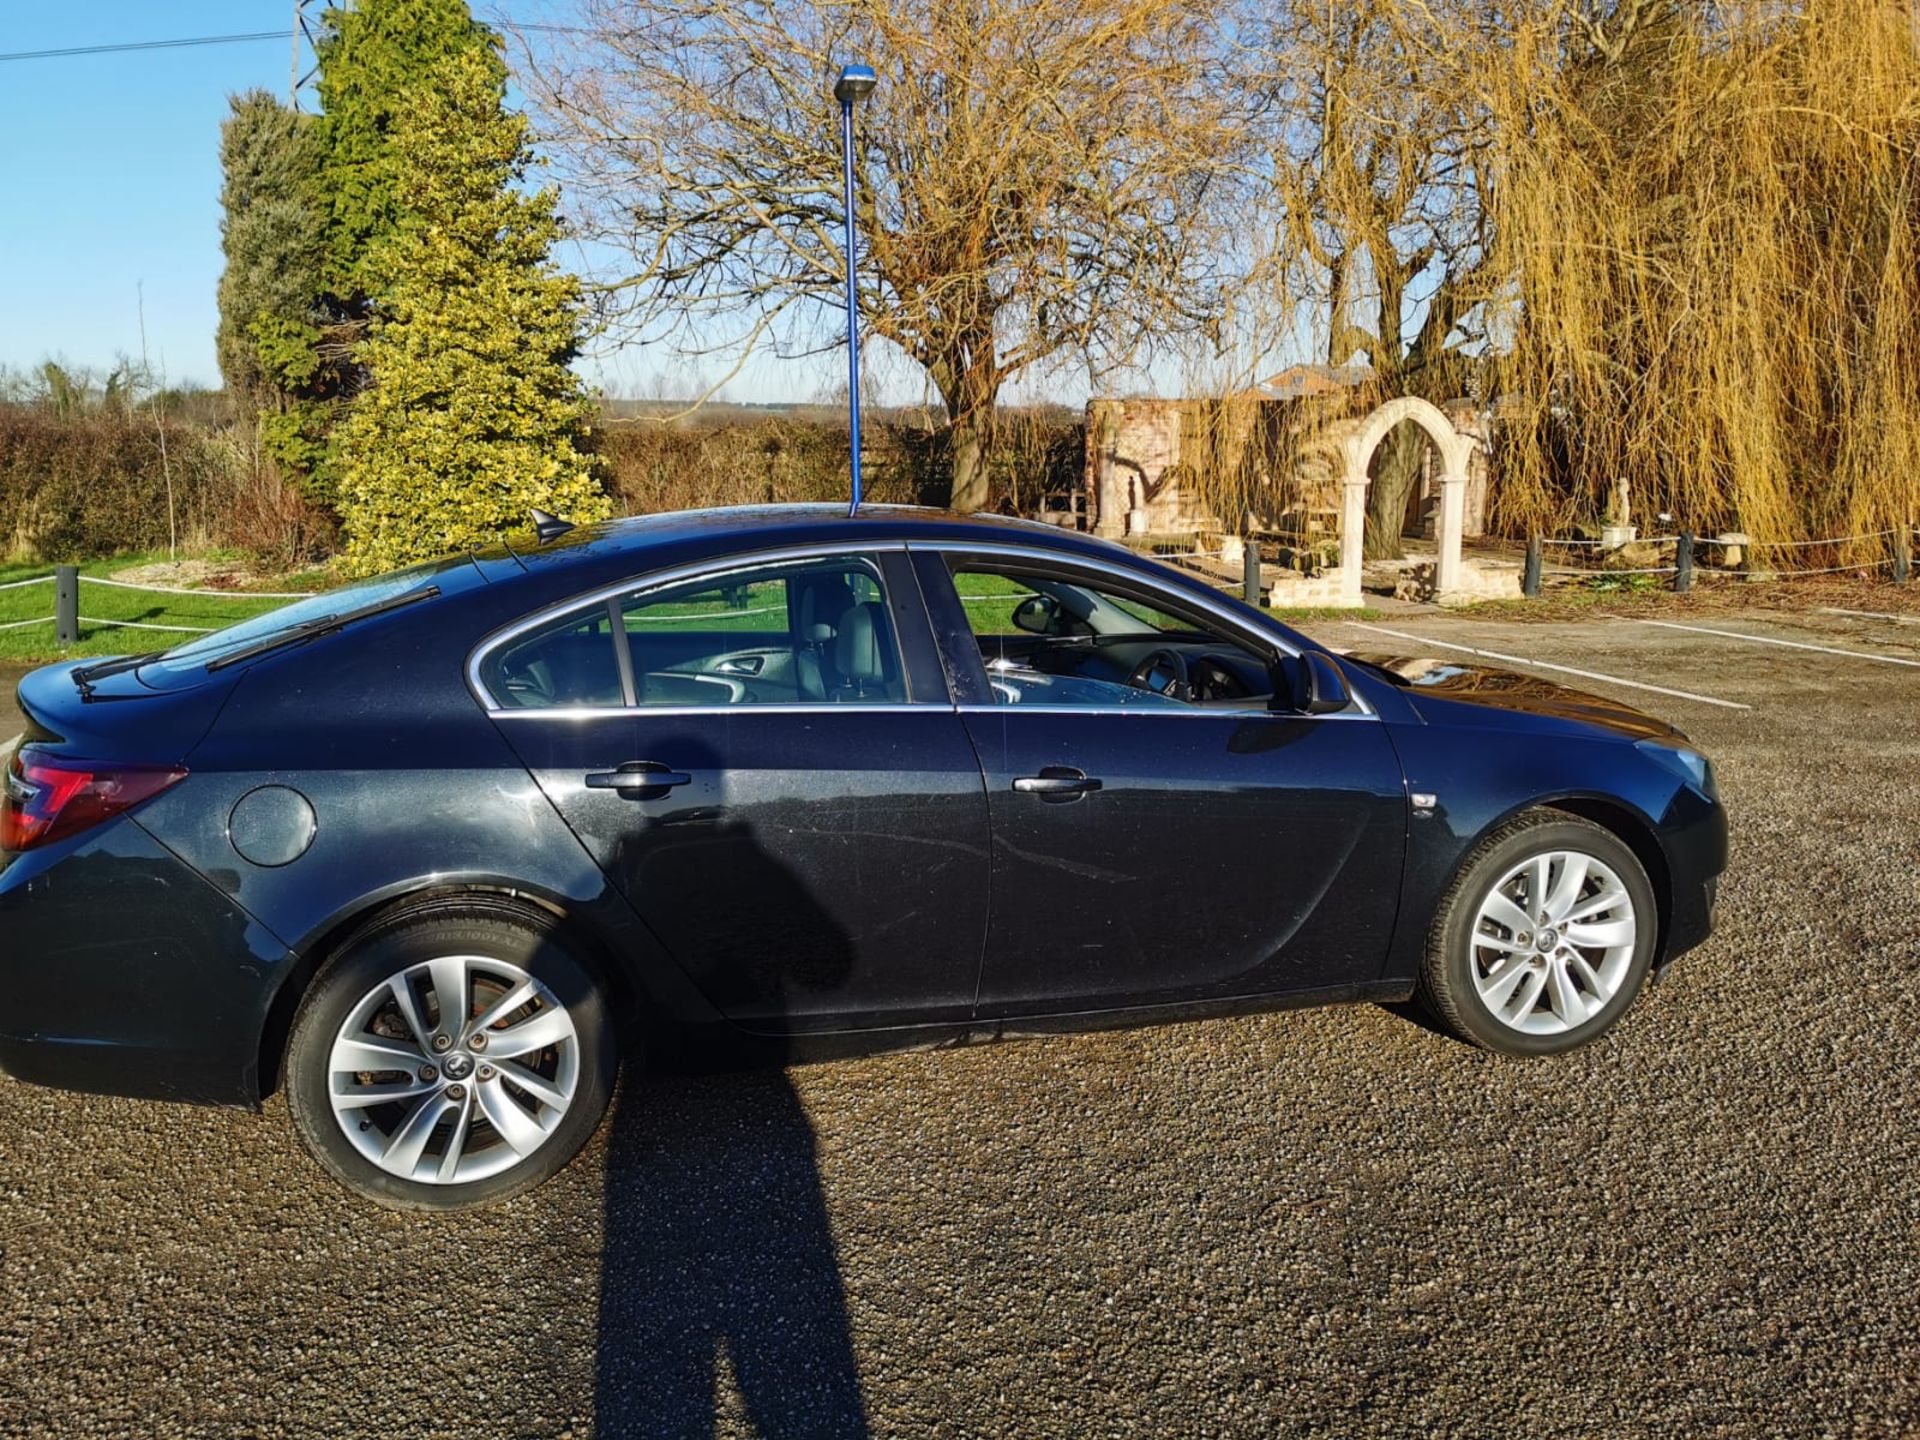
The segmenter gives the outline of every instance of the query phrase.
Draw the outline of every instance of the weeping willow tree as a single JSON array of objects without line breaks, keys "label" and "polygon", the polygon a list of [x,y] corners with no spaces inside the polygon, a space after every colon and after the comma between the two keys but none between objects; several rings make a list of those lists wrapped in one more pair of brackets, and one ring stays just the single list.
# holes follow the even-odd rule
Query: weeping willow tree
[{"label": "weeping willow tree", "polygon": [[[1539,0],[1503,15],[1499,34],[1470,48],[1487,123],[1489,269],[1504,289],[1489,362],[1504,406],[1496,516],[1508,527],[1552,529],[1596,513],[1616,476],[1631,480],[1638,514],[1666,510],[1691,529],[1739,528],[1768,543],[1871,532],[1909,523],[1920,508],[1920,30],[1908,0],[1723,0],[1711,6],[1672,0]],[[1856,559],[1885,541],[1862,541],[1838,554]]]}]

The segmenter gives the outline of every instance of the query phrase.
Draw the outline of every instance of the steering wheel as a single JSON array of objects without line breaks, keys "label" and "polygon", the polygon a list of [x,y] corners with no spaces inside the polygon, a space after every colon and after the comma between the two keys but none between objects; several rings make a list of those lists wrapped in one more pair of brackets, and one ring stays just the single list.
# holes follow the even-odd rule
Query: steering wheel
[{"label": "steering wheel", "polygon": [[1150,652],[1135,666],[1128,679],[1128,684],[1183,702],[1191,702],[1193,695],[1188,663],[1179,651],[1169,648],[1159,648]]}]

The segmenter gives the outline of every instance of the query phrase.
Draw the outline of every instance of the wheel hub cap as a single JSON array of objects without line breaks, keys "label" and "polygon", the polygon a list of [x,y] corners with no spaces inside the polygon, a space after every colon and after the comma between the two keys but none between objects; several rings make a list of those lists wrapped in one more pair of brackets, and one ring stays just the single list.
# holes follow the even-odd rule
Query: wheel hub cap
[{"label": "wheel hub cap", "polygon": [[1616,871],[1598,857],[1578,851],[1555,850],[1527,858],[1500,877],[1480,905],[1470,941],[1469,965],[1476,992],[1488,1012],[1504,1026],[1527,1034],[1559,1034],[1589,1022],[1619,993],[1635,954],[1639,922],[1634,902]]},{"label": "wheel hub cap", "polygon": [[[536,1150],[558,1127],[572,1107],[580,1072],[580,1044],[571,1016],[547,987],[517,966],[487,957],[450,955],[411,966],[371,989],[354,1005],[336,1035],[329,1058],[328,1097],[342,1132],[363,1156],[389,1174],[421,1183],[450,1184],[482,1180],[510,1169]],[[476,1050],[484,1050],[489,1064],[476,1072]]]}]

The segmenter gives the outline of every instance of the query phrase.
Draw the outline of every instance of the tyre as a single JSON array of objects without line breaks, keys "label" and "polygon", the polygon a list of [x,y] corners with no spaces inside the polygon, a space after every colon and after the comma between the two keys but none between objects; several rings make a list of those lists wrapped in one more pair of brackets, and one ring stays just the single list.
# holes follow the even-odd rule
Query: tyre
[{"label": "tyre", "polygon": [[1559,811],[1530,811],[1503,826],[1474,849],[1438,908],[1420,981],[1421,1000],[1456,1035],[1481,1047],[1516,1055],[1555,1054],[1576,1048],[1606,1032],[1633,1003],[1650,968],[1659,933],[1654,888],[1632,849],[1610,831]]},{"label": "tyre", "polygon": [[589,1138],[607,1109],[619,1060],[615,1027],[604,989],[591,970],[545,927],[495,910],[459,907],[403,914],[361,933],[329,964],[303,999],[289,1038],[286,1085],[293,1121],[303,1142],[326,1170],[353,1192],[391,1208],[443,1211],[491,1204],[531,1189],[564,1168]]}]

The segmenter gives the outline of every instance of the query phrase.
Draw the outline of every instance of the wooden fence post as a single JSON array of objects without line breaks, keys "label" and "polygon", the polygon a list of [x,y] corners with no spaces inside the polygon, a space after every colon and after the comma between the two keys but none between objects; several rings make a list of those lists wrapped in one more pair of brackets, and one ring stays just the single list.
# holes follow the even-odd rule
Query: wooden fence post
[{"label": "wooden fence post", "polygon": [[1895,582],[1904,584],[1908,581],[1911,570],[1911,554],[1910,550],[1911,530],[1909,524],[1903,523],[1894,529],[1892,551],[1892,577]]},{"label": "wooden fence post", "polygon": [[1538,598],[1541,589],[1542,559],[1542,537],[1536,533],[1530,536],[1527,545],[1523,575],[1523,595],[1527,598]]},{"label": "wooden fence post", "polygon": [[56,565],[54,572],[55,582],[55,603],[56,641],[62,645],[69,645],[78,642],[78,567],[74,565]]},{"label": "wooden fence post", "polygon": [[1695,538],[1692,532],[1683,531],[1676,538],[1676,564],[1673,589],[1677,593],[1684,593],[1690,590],[1693,579]]},{"label": "wooden fence post", "polygon": [[1261,562],[1257,542],[1249,535],[1243,544],[1243,594],[1246,604],[1258,607],[1260,602]]}]

